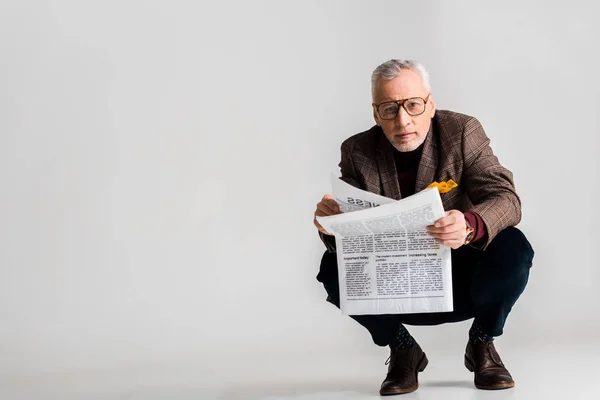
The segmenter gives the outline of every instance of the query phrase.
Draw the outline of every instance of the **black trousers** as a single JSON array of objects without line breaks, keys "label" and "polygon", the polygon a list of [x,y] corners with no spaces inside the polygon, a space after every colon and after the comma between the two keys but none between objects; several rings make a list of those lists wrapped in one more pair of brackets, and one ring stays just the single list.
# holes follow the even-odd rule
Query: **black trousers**
[{"label": "black trousers", "polygon": [[[467,245],[451,251],[452,260],[453,301],[454,312],[407,314],[359,315],[351,317],[367,329],[377,345],[386,346],[393,340],[401,324],[414,325],[435,325],[466,320],[473,317],[489,336],[497,337],[501,335],[508,315],[526,286],[533,260],[534,252],[529,242],[521,231],[513,226],[500,232],[492,241],[484,252]],[[340,306],[338,273],[336,253],[326,252],[322,258],[317,280],[323,284],[329,296],[329,301],[338,307]]]}]

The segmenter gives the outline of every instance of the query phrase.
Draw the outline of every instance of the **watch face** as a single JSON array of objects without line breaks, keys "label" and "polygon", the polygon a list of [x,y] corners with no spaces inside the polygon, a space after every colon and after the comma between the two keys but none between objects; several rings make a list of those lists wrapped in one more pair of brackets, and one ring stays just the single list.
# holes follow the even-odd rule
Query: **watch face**
[{"label": "watch face", "polygon": [[471,228],[467,228],[467,234],[465,240],[465,244],[468,244],[471,240],[474,234],[474,230]]}]

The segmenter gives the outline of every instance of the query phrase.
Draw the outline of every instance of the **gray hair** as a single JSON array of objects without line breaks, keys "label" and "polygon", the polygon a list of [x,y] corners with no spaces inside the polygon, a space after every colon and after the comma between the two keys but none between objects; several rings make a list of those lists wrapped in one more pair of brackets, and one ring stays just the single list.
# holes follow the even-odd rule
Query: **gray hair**
[{"label": "gray hair", "polygon": [[429,92],[431,91],[431,87],[429,78],[429,74],[426,70],[423,65],[418,62],[411,60],[403,60],[391,59],[378,66],[373,72],[371,78],[372,97],[375,98],[375,91],[377,82],[381,79],[387,80],[391,80],[397,77],[402,69],[412,70],[418,73],[421,77],[425,86],[425,89]]}]

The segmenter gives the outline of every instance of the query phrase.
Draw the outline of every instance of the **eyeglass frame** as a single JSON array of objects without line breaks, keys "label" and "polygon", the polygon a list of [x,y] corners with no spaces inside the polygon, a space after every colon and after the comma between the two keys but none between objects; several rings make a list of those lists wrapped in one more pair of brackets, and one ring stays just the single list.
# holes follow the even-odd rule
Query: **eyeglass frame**
[{"label": "eyeglass frame", "polygon": [[[409,116],[418,116],[423,114],[426,110],[429,99],[432,93],[429,93],[426,98],[418,97],[413,97],[402,100],[390,101],[386,101],[379,104],[372,104],[375,108],[379,117],[384,120],[391,120],[395,119],[400,111],[400,108],[403,108]],[[389,104],[394,103],[398,105],[398,110],[394,117],[388,119],[381,117],[379,110],[380,105]],[[424,103],[424,108],[422,112],[418,114],[410,114],[404,105],[408,101],[415,99],[421,99]]]}]

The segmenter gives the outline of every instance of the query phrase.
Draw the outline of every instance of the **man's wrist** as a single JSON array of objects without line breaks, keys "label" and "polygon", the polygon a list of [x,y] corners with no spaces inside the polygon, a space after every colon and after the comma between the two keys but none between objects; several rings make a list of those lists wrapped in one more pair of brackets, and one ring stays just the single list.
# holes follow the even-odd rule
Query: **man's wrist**
[{"label": "man's wrist", "polygon": [[468,245],[472,240],[475,235],[475,230],[471,225],[467,219],[465,217],[466,230],[466,234],[465,239],[463,245]]},{"label": "man's wrist", "polygon": [[464,212],[465,221],[468,225],[474,229],[474,233],[471,239],[470,244],[478,243],[478,242],[486,240],[487,236],[487,230],[485,225],[481,217],[476,212],[472,211]]}]

